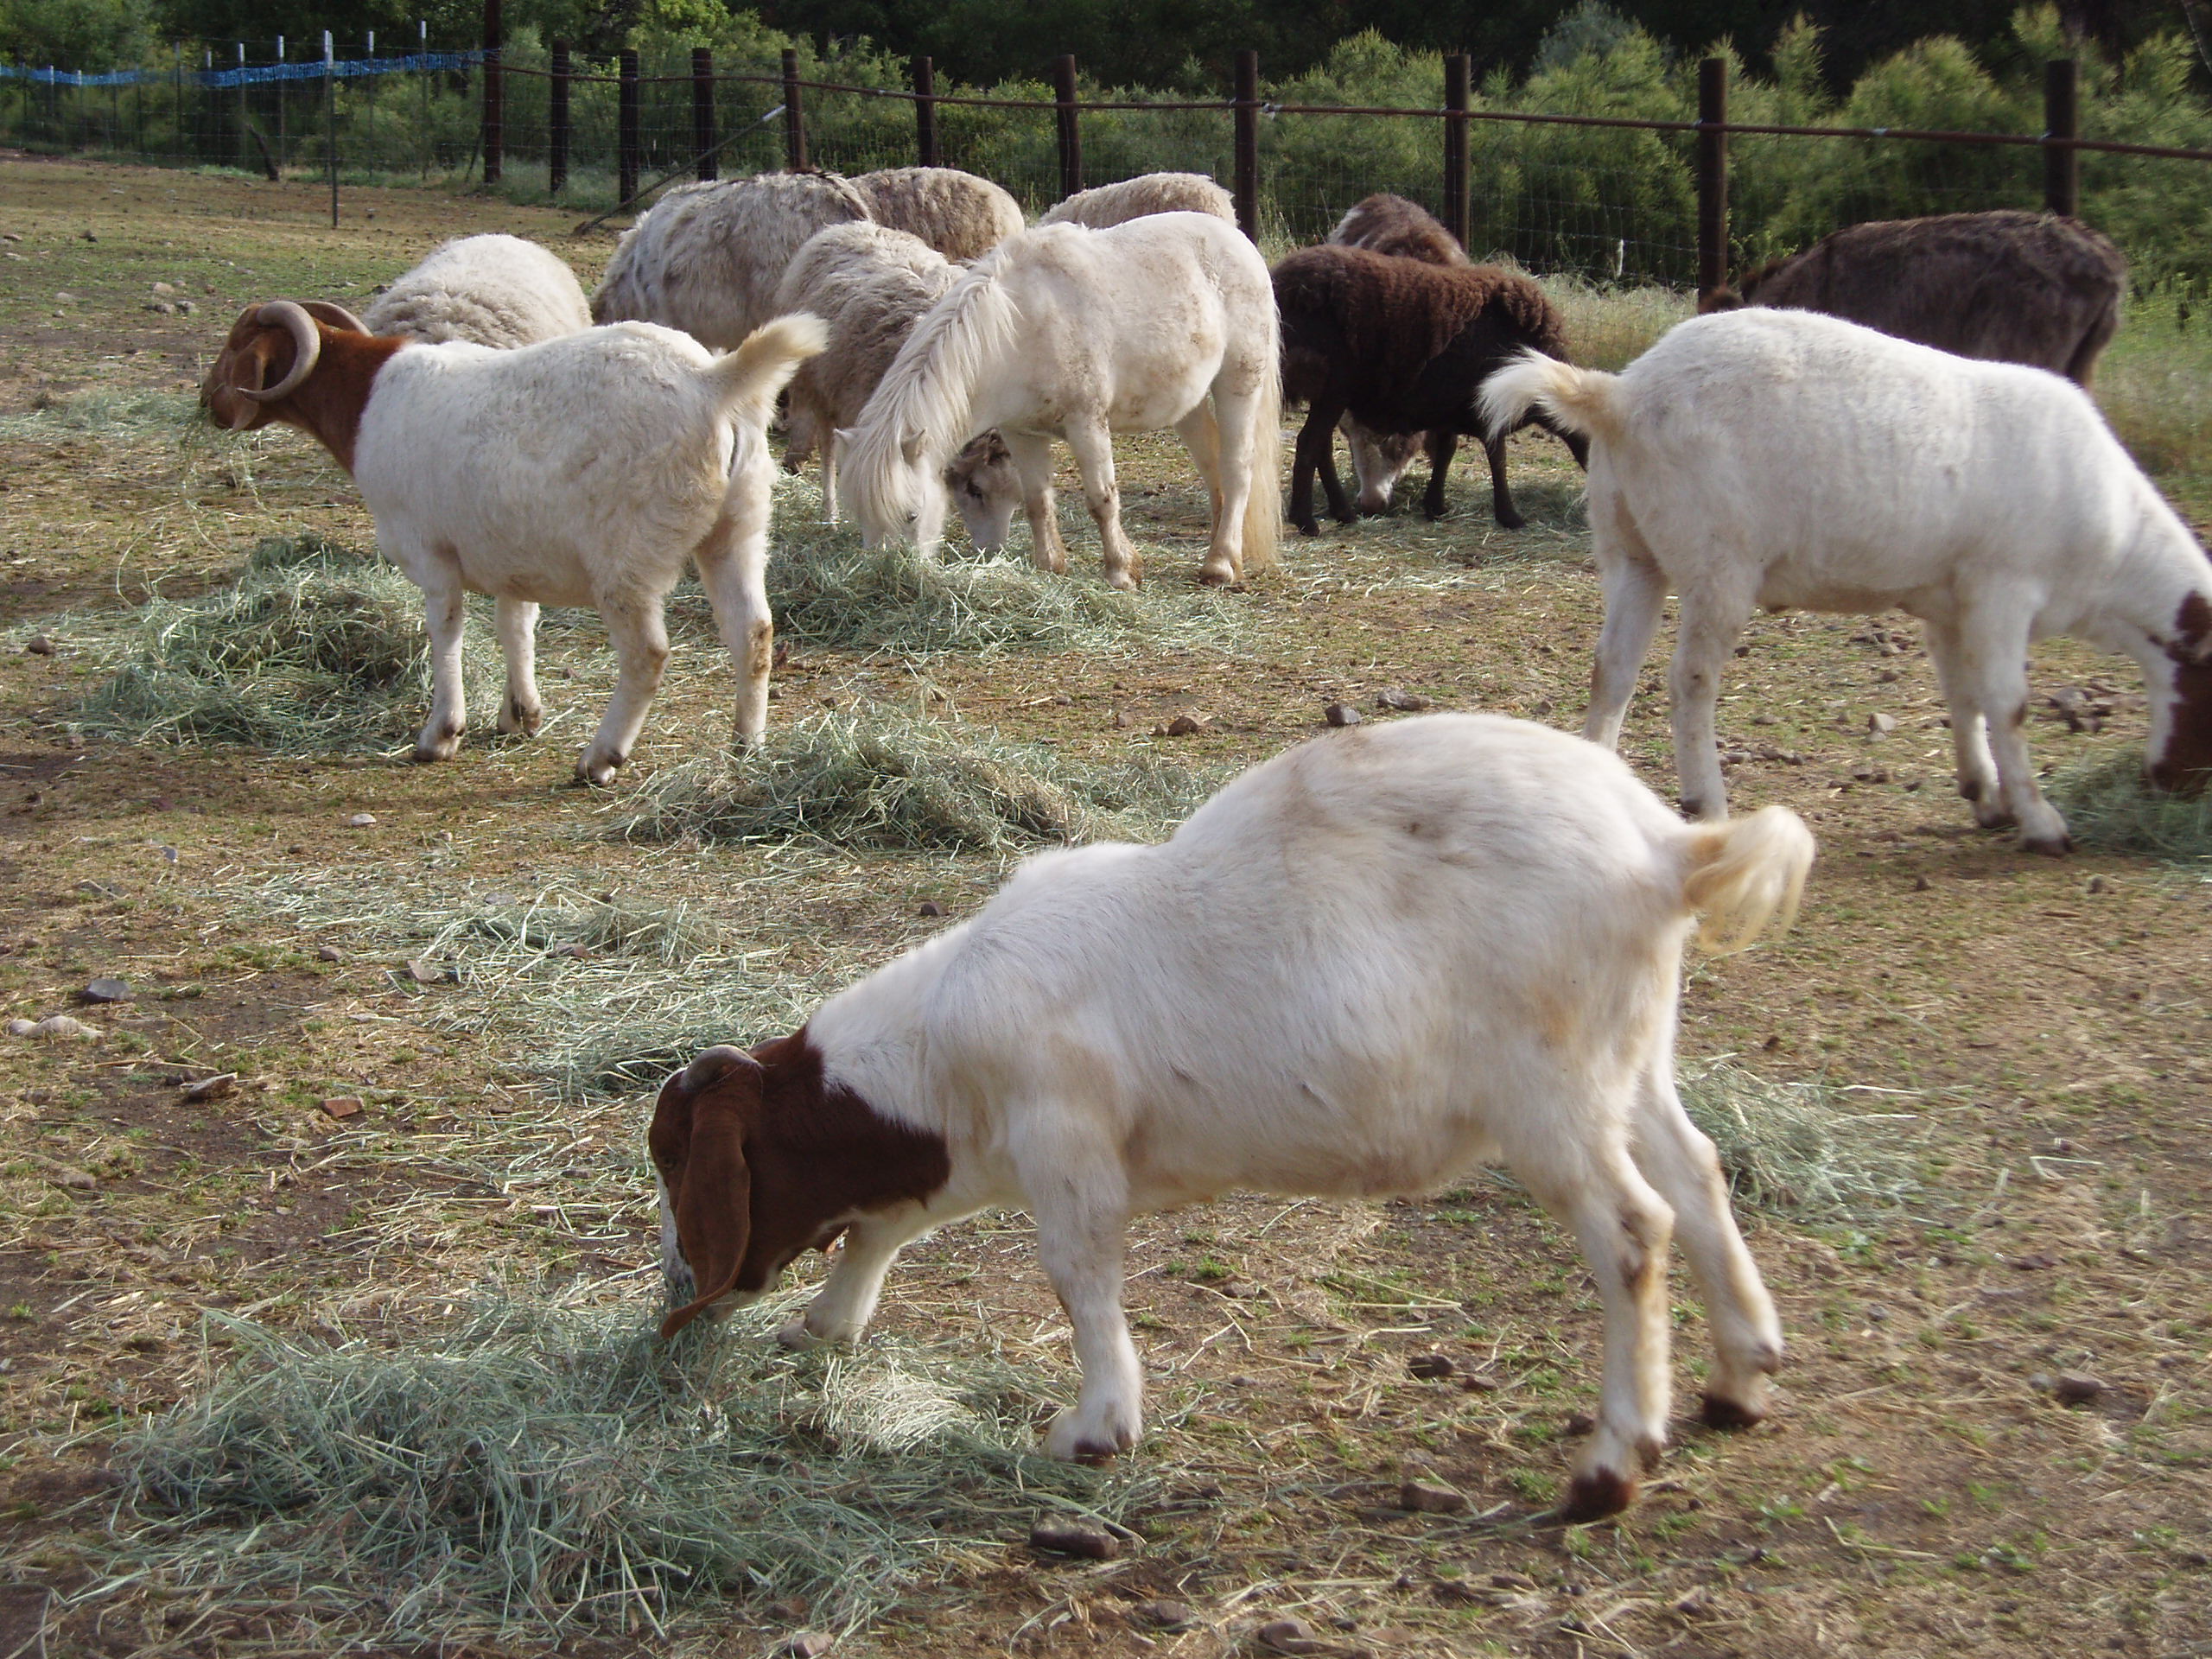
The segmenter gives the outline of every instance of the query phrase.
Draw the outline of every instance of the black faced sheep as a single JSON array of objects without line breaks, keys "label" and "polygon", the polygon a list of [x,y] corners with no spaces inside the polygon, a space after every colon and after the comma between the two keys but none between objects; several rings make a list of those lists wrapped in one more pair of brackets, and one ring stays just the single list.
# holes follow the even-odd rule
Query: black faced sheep
[{"label": "black faced sheep", "polygon": [[[1510,530],[1525,522],[1512,503],[1505,470],[1505,430],[1486,434],[1476,402],[1482,379],[1528,347],[1563,357],[1566,331],[1557,310],[1531,277],[1498,266],[1440,267],[1356,248],[1326,245],[1294,252],[1274,268],[1274,283],[1282,329],[1284,401],[1303,403],[1310,412],[1297,440],[1289,513],[1306,535],[1319,531],[1313,509],[1313,475],[1319,470],[1333,517],[1347,524],[1354,516],[1334,473],[1332,429],[1344,413],[1379,431],[1442,433],[1447,446],[1457,434],[1482,436],[1490,460],[1496,521]],[[1586,461],[1587,442],[1535,411],[1528,418],[1565,439],[1579,462]],[[1440,480],[1451,452],[1433,457],[1431,506],[1441,510]]]},{"label": "black faced sheep", "polygon": [[1700,310],[1709,313],[1742,305],[1819,311],[1966,357],[2042,366],[2087,386],[2098,358],[2117,328],[2127,278],[2125,257],[2107,238],[2071,218],[2022,210],[2002,210],[1866,223],[1839,230],[1799,254],[1760,266],[1731,288],[1713,289],[1700,297]]}]

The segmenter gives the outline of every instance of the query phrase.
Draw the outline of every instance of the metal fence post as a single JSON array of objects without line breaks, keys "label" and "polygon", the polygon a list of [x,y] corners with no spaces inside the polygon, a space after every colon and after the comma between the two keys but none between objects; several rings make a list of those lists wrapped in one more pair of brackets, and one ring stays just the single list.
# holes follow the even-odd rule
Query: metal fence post
[{"label": "metal fence post", "polygon": [[618,201],[627,203],[638,192],[639,164],[639,54],[634,49],[621,50],[619,59],[618,115]]},{"label": "metal fence post", "polygon": [[1084,189],[1077,92],[1076,59],[1071,54],[1057,58],[1054,67],[1058,140],[1060,167],[1060,198],[1064,200]]},{"label": "metal fence post", "polygon": [[288,153],[287,114],[284,95],[287,83],[281,73],[286,62],[286,38],[281,34],[276,37],[275,68],[279,72],[271,82],[276,105],[276,143],[274,161],[271,164],[271,182],[280,181]]},{"label": "metal fence post", "polygon": [[323,33],[324,75],[326,93],[326,144],[330,198],[331,228],[338,229],[340,217],[338,160],[335,121],[335,77],[334,41],[331,31],[327,29]]},{"label": "metal fence post", "polygon": [[808,161],[797,49],[785,48],[781,54],[787,168],[794,171],[807,168]]},{"label": "metal fence post", "polygon": [[1239,226],[1251,241],[1258,242],[1258,55],[1255,50],[1241,50],[1235,55],[1233,87],[1234,153],[1233,193]]},{"label": "metal fence post", "polygon": [[915,102],[918,165],[934,168],[941,165],[932,57],[918,54],[912,59],[912,75]]},{"label": "metal fence post", "polygon": [[715,155],[715,89],[712,48],[695,46],[691,54],[692,89],[692,132],[696,177],[700,181],[713,181],[719,176]]},{"label": "metal fence post", "polygon": [[2045,124],[2043,153],[2045,208],[2053,213],[2075,217],[2079,211],[2079,153],[2069,142],[2078,137],[2078,62],[2069,59],[2046,62],[2044,90]]},{"label": "metal fence post", "polygon": [[1726,134],[1727,63],[1724,59],[1709,58],[1700,60],[1699,84],[1699,128],[1696,153],[1698,289],[1701,294],[1726,285],[1728,273],[1727,160]]},{"label": "metal fence post", "polygon": [[1446,54],[1444,66],[1446,70],[1442,219],[1446,227],[1464,247],[1468,237],[1469,192],[1468,111],[1471,96],[1471,64],[1468,54],[1462,52]]},{"label": "metal fence post", "polygon": [[484,0],[484,52],[482,95],[483,182],[487,185],[499,183],[503,176],[504,128],[503,83],[501,62],[501,0]]},{"label": "metal fence post", "polygon": [[569,42],[557,39],[551,43],[550,76],[549,87],[548,183],[549,194],[559,192],[565,186],[569,168],[570,137],[570,77],[572,73]]},{"label": "metal fence post", "polygon": [[246,82],[244,73],[246,66],[245,44],[241,41],[235,43],[237,66],[239,72],[238,95],[238,127],[236,139],[237,165],[243,170],[248,166],[250,148],[250,115]]}]

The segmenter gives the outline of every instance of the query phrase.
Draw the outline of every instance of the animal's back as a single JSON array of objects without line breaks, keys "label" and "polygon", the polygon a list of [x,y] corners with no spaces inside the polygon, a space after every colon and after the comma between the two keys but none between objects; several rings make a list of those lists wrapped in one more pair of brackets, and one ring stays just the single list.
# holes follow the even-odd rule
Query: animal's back
[{"label": "animal's back", "polygon": [[1373,251],[1444,265],[1465,265],[1471,263],[1459,242],[1442,223],[1413,201],[1388,193],[1378,193],[1367,197],[1350,209],[1327,238],[1332,244],[1367,248]]},{"label": "animal's back", "polygon": [[1815,310],[1857,321],[1902,338],[1969,357],[2034,365],[2085,381],[2095,354],[2116,327],[2126,283],[2126,263],[2111,241],[2076,220],[2020,209],[1861,224],[1834,232],[1802,254],[1745,277],[1741,290],[1751,305]]},{"label": "animal's back", "polygon": [[567,263],[541,245],[511,235],[493,233],[453,239],[442,245],[397,280],[363,312],[362,321],[373,334],[401,334],[429,344],[459,340],[502,348],[527,345],[588,328],[593,321],[579,281]]},{"label": "animal's back", "polygon": [[989,180],[956,168],[914,167],[882,169],[856,176],[851,182],[868,204],[874,222],[915,236],[949,259],[962,261],[976,258],[1025,227],[1020,204],[1005,189]]},{"label": "animal's back", "polygon": [[[1128,1087],[1108,1109],[1124,1114],[1152,1182],[1193,1194],[1240,1185],[1284,1190],[1388,1191],[1421,1186],[1480,1149],[1484,1103],[1503,1101],[1521,1069],[1595,1031],[1632,1029],[1605,1064],[1618,1063],[1658,1033],[1688,925],[1682,887],[1691,832],[1614,757],[1560,732],[1496,716],[1451,714],[1350,732],[1305,744],[1249,772],[1216,796],[1161,847],[1092,847],[1032,858],[935,962],[929,998],[932,1053],[950,1075],[995,1078],[1018,1096],[1031,1064],[1065,1073],[1070,1045],[1095,1045]],[[1193,1024],[1187,1010],[1210,1005],[1205,985],[1233,976],[1242,996],[1234,1025]],[[1100,961],[1120,962],[1130,971],[1103,977]]]},{"label": "animal's back", "polygon": [[1969,360],[1825,315],[1751,308],[1700,317],[1679,325],[1624,372],[1628,441],[1596,446],[1591,475],[1593,499],[1618,487],[1662,564],[1701,557],[1707,546],[1767,562],[1773,572],[1760,603],[1859,608],[1859,595],[1910,591],[1916,581],[1947,585],[1955,567],[1986,553],[2024,579],[2116,558],[2154,496],[2083,391],[2047,372],[2008,363]]}]

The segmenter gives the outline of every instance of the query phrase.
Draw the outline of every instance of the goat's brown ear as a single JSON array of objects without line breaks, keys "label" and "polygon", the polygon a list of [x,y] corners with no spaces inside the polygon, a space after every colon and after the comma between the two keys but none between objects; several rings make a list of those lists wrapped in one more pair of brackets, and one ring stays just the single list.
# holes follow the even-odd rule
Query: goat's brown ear
[{"label": "goat's brown ear", "polygon": [[[658,1152],[674,1117],[688,1107],[689,1124],[679,1180],[671,1196],[679,1241],[692,1271],[696,1299],[665,1317],[660,1332],[664,1340],[670,1339],[734,1286],[746,1254],[750,1228],[750,1172],[744,1155],[744,1138],[760,1103],[760,1068],[750,1057],[733,1049],[711,1049],[664,1085],[656,1113],[655,1145]],[[690,1087],[695,1073],[702,1073],[702,1090]]]}]

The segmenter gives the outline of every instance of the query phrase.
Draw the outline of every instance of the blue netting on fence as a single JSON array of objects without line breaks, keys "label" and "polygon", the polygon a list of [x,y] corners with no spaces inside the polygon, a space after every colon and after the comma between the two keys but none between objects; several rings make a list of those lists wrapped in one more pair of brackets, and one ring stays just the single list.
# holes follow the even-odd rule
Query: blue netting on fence
[{"label": "blue netting on fence", "polygon": [[[400,56],[343,60],[327,63],[322,59],[215,70],[203,68],[181,71],[185,84],[201,88],[222,89],[283,81],[321,79],[327,74],[341,79],[394,73],[456,71],[483,62],[486,54],[481,49],[460,52],[422,53]],[[178,72],[162,69],[133,69],[92,74],[54,68],[0,64],[0,79],[24,79],[39,84],[77,87],[99,87],[168,84]]]}]

